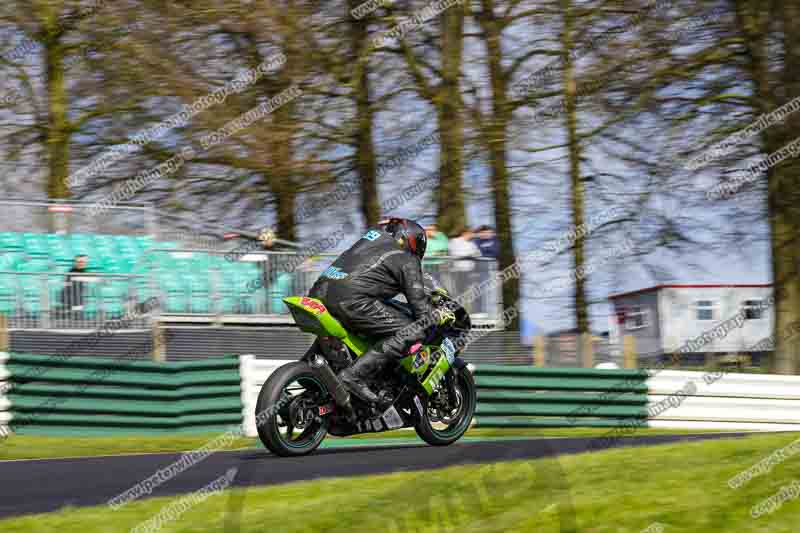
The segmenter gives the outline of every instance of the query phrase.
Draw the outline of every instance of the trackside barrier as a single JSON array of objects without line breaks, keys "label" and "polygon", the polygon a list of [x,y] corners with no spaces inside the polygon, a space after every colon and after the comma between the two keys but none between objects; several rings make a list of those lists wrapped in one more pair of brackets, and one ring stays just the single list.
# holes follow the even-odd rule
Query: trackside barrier
[{"label": "trackside barrier", "polygon": [[[800,376],[767,375],[718,372],[696,372],[663,370],[648,380],[649,407],[651,414],[649,426],[666,428],[800,431]],[[673,402],[673,406],[665,408],[664,399],[678,390],[686,388],[691,383],[692,394]]]},{"label": "trackside barrier", "polygon": [[[630,423],[631,416],[645,423],[647,415],[647,372],[635,370],[558,369],[491,365],[477,365],[474,370],[478,389],[478,403],[475,425],[485,427],[612,427]],[[251,355],[242,355],[240,359],[242,400],[245,436],[256,436],[255,413],[257,398],[263,384],[278,367],[295,360],[260,360]]]},{"label": "trackside barrier", "polygon": [[10,374],[6,367],[6,363],[9,358],[8,354],[0,351],[0,440],[7,436],[9,431],[8,424],[11,419],[10,403],[5,392],[10,385],[9,378]]},{"label": "trackside barrier", "polygon": [[243,355],[239,357],[241,381],[241,402],[243,406],[242,411],[244,434],[249,437],[257,437],[257,432],[255,420],[255,410],[259,393],[263,385],[272,373],[281,366],[297,360],[259,360],[253,355]]},{"label": "trackside barrier", "polygon": [[477,365],[475,369],[478,402],[475,425],[479,427],[612,427],[630,425],[632,419],[646,425],[647,411],[647,372],[638,370],[612,370],[526,367],[491,365]]},{"label": "trackside barrier", "polygon": [[[188,362],[155,363],[146,361],[76,357],[59,357],[0,353],[0,439],[9,431],[26,434],[95,434],[170,433],[186,431],[224,431],[234,424],[243,424],[245,436],[256,437],[255,418],[256,401],[262,385],[277,368],[295,360],[266,360],[247,355]],[[651,375],[645,370],[615,370],[476,365],[473,370],[477,386],[478,402],[475,425],[479,427],[651,427],[698,429],[767,430],[800,430],[800,376],[689,372],[665,370]]]},{"label": "trackside barrier", "polygon": [[242,412],[239,365],[236,357],[226,357],[199,361],[157,363],[146,361],[80,357],[65,358],[23,354],[10,354],[0,366],[0,381],[4,365],[10,387],[6,394],[11,415],[8,425],[15,434],[73,434],[77,435],[194,432],[217,432],[242,423]]},{"label": "trackside barrier", "polygon": [[563,369],[478,365],[475,372],[478,395],[476,425],[484,427],[579,427],[583,426],[646,427],[681,429],[715,429],[777,431],[800,431],[800,376],[741,374],[722,372],[695,372],[664,370],[650,375],[644,370]]}]

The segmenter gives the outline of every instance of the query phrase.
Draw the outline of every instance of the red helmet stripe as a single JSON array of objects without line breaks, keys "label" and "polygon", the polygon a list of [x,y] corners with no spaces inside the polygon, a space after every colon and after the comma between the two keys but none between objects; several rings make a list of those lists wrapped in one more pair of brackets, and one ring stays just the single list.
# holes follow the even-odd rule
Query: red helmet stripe
[{"label": "red helmet stripe", "polygon": [[402,219],[402,223],[405,231],[405,237],[408,242],[409,248],[412,253],[416,254],[416,235],[411,235],[408,229],[408,219]]}]

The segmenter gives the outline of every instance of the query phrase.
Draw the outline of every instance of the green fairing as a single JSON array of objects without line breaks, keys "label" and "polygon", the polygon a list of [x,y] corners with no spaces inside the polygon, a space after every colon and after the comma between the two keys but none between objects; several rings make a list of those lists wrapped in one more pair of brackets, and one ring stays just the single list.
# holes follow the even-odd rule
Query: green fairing
[{"label": "green fairing", "polygon": [[[369,343],[358,336],[348,333],[338,320],[331,315],[327,310],[320,312],[320,308],[316,308],[312,305],[302,305],[303,299],[309,300],[315,305],[324,306],[321,301],[310,298],[294,296],[283,299],[292,313],[299,328],[303,331],[320,336],[329,335],[341,339],[358,356],[363,355],[370,347]],[[421,368],[414,368],[414,362],[416,355],[411,355],[402,359],[400,363],[409,373],[423,377],[430,368],[434,353],[440,348],[436,346],[424,346],[419,350],[427,350],[429,354]],[[421,384],[428,394],[432,393],[435,385],[439,382],[450,367],[446,357],[442,353],[437,363],[428,376]]]},{"label": "green fairing", "polygon": [[354,335],[349,334],[344,338],[342,339],[345,344],[352,349],[354,353],[358,356],[362,355],[370,348],[369,344],[361,338]]},{"label": "green fairing", "polygon": [[444,377],[445,373],[449,370],[450,366],[449,362],[445,356],[442,353],[437,363],[426,379],[422,382],[422,386],[429,395],[433,392],[434,388]]},{"label": "green fairing", "polygon": [[[430,363],[432,359],[432,353],[438,348],[434,346],[423,346],[413,355],[408,356],[400,360],[401,365],[411,374],[424,375],[430,366]],[[419,369],[414,367],[414,362],[416,355],[427,350],[428,354],[423,364]]]},{"label": "green fairing", "polygon": [[[301,301],[305,297],[289,297],[282,299],[292,312],[295,317],[298,326],[300,330],[319,335],[328,335],[336,337],[340,339],[359,357],[369,349],[369,343],[355,335],[348,333],[338,320],[327,311],[320,313],[313,307],[302,305]],[[313,320],[308,322],[296,319],[299,317],[294,313],[298,311],[302,312],[302,315]],[[313,301],[324,307],[321,301],[310,298],[307,299]]]},{"label": "green fairing", "polygon": [[400,360],[400,364],[409,372],[411,373],[415,373],[416,371],[413,366],[414,356],[409,356]]},{"label": "green fairing", "polygon": [[[407,370],[409,374],[424,374],[432,362],[429,354],[420,368],[414,368],[414,361],[417,357],[417,353],[400,359],[400,365]],[[434,350],[429,346],[424,346],[417,351],[418,354],[427,349],[429,353]]]}]

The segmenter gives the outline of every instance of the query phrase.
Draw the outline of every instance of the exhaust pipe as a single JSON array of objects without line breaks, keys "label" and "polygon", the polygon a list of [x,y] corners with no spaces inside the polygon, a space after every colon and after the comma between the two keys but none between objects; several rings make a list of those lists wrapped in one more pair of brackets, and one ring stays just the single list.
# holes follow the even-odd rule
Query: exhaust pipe
[{"label": "exhaust pipe", "polygon": [[310,359],[310,365],[326,387],[331,393],[337,406],[341,408],[348,416],[354,415],[349,392],[333,371],[326,359],[319,354],[314,354]]}]

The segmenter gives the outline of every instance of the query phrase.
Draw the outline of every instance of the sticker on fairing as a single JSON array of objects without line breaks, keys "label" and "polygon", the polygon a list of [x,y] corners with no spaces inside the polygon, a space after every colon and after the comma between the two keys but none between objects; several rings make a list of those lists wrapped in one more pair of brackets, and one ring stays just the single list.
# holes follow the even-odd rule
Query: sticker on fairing
[{"label": "sticker on fairing", "polygon": [[450,339],[446,337],[441,345],[441,349],[444,353],[449,363],[452,364],[455,358],[455,354],[456,350],[454,345]]},{"label": "sticker on fairing", "polygon": [[386,425],[390,429],[396,429],[401,428],[404,424],[402,419],[397,411],[394,406],[390,406],[383,415],[382,418]]},{"label": "sticker on fairing", "polygon": [[310,308],[314,314],[318,315],[327,312],[326,307],[320,302],[313,299],[307,297],[303,297],[300,301],[300,304],[305,307]]},{"label": "sticker on fairing", "polygon": [[415,356],[413,363],[413,368],[417,369],[421,368],[427,361],[430,355],[430,351],[426,348],[418,352]]}]

